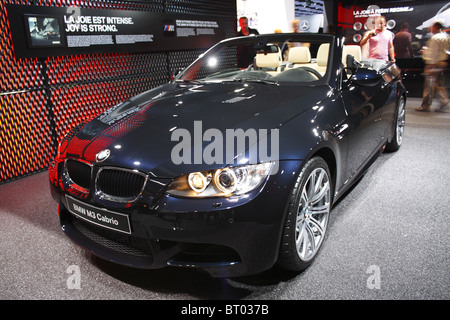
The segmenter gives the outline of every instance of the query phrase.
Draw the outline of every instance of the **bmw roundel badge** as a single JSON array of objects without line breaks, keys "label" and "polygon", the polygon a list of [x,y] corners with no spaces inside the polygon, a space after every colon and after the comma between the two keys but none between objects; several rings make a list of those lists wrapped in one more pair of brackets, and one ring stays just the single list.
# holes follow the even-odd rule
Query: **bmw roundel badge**
[{"label": "bmw roundel badge", "polygon": [[96,160],[97,162],[101,162],[105,160],[109,157],[110,153],[110,151],[109,149],[105,149],[96,154]]}]

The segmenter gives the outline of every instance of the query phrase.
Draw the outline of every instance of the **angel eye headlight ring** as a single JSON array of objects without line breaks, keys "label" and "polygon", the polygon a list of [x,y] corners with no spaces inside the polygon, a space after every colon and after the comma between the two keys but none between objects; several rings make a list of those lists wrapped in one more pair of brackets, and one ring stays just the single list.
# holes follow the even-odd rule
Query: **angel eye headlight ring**
[{"label": "angel eye headlight ring", "polygon": [[217,170],[214,175],[214,182],[216,187],[222,192],[226,194],[230,194],[236,190],[238,180],[234,171],[231,169],[226,168],[226,169]]},{"label": "angel eye headlight ring", "polygon": [[207,188],[209,184],[208,177],[206,176],[201,172],[193,172],[195,173],[190,173],[188,176],[188,183],[191,189],[197,193],[199,193],[203,192]]},{"label": "angel eye headlight ring", "polygon": [[263,183],[271,172],[274,163],[272,162],[258,164],[234,166],[207,171],[199,171],[185,174],[174,179],[167,188],[167,193],[172,195],[188,197],[225,197],[247,193],[253,190]]}]

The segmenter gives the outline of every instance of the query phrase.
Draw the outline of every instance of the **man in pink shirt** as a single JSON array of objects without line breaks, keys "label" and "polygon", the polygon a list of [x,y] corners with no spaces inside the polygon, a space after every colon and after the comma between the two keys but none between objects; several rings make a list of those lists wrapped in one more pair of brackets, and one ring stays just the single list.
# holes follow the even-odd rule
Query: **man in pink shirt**
[{"label": "man in pink shirt", "polygon": [[366,33],[360,43],[361,47],[368,42],[369,44],[369,58],[395,62],[395,55],[393,43],[393,34],[386,29],[386,21],[384,16],[380,16],[376,18],[375,29]]}]

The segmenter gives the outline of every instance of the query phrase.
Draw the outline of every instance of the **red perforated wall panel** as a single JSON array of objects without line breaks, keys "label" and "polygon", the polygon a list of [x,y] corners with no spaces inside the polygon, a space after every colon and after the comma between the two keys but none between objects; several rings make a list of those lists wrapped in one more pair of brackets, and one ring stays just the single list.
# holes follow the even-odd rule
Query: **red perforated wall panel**
[{"label": "red perforated wall panel", "polygon": [[202,14],[213,17],[219,17],[229,22],[225,31],[227,37],[234,36],[236,31],[236,0],[156,0],[152,1],[132,0],[95,0],[90,1],[68,0],[5,0],[0,2],[0,37],[1,55],[0,66],[1,70],[0,85],[0,184],[37,172],[47,170],[49,164],[55,155],[58,143],[67,132],[78,124],[135,95],[167,82],[171,71],[185,67],[203,52],[199,50],[190,50],[171,52],[118,53],[25,59],[15,58],[6,8],[6,3],[46,6],[68,7],[72,5],[84,8],[126,10],[188,14]]}]

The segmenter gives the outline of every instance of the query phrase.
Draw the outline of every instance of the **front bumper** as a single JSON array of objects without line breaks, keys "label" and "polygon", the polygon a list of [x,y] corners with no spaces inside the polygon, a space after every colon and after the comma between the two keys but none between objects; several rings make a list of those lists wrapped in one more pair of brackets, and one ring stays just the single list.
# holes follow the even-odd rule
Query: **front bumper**
[{"label": "front bumper", "polygon": [[66,194],[62,183],[57,182],[50,183],[53,196],[58,203],[60,222],[63,230],[73,241],[99,257],[120,264],[138,268],[161,268],[167,266],[192,267],[202,269],[215,277],[231,277],[259,273],[272,267],[277,259],[284,218],[292,185],[301,163],[300,161],[284,161],[279,164],[278,173],[269,177],[265,185],[251,193],[239,197],[191,199],[173,197],[163,194],[149,204],[149,198],[145,195],[134,204],[125,208],[110,208],[88,199],[81,200],[96,206],[126,213],[129,217],[132,233],[126,234],[95,225],[80,218],[69,212]]}]

